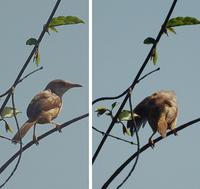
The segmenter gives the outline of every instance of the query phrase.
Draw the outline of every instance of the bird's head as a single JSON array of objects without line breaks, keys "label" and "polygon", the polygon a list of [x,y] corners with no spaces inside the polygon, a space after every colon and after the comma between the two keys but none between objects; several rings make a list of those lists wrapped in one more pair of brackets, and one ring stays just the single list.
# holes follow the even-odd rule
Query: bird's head
[{"label": "bird's head", "polygon": [[45,89],[46,90],[51,90],[51,92],[52,92],[58,95],[58,96],[62,97],[65,92],[70,89],[76,87],[82,87],[81,85],[69,82],[64,80],[59,79],[55,79],[57,80],[54,80],[48,83],[48,84]]}]

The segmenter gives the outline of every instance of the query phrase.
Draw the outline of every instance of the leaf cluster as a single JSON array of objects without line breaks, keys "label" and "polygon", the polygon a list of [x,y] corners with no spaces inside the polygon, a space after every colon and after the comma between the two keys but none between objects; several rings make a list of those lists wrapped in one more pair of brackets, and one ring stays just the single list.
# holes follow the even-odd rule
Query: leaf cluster
[{"label": "leaf cluster", "polygon": [[[192,17],[186,16],[188,17],[175,17],[170,19],[167,24],[164,32],[168,37],[168,32],[172,32],[172,33],[176,34],[176,32],[174,28],[174,27],[183,26],[192,25],[196,25],[200,24],[200,20],[196,19],[198,18]],[[155,48],[154,48],[151,56],[151,60],[152,60],[154,65],[156,65],[158,60],[158,55],[156,45]],[[143,43],[148,45],[151,44],[155,44],[156,42],[156,40],[152,37],[147,37],[144,41]]]},{"label": "leaf cluster", "polygon": [[5,128],[6,132],[10,132],[13,133],[13,129],[12,128],[8,123],[6,119],[8,118],[12,118],[16,115],[22,112],[18,111],[20,110],[15,109],[12,107],[6,106],[3,110],[0,115],[0,121],[3,121],[5,125]]},{"label": "leaf cluster", "polygon": [[[123,122],[123,121],[128,122],[126,121],[132,120],[132,115],[130,110],[125,110],[125,109],[121,111],[117,119],[117,122],[115,123],[119,123],[123,126],[122,127],[123,134],[126,134],[130,136],[132,135],[129,127],[128,129]],[[94,111],[96,112],[98,117],[103,115],[110,116],[112,120],[113,118],[113,112],[114,108],[118,105],[117,101],[110,105],[112,106],[110,108],[104,107],[99,107]],[[140,115],[138,115],[134,113],[133,116],[133,118],[135,118],[139,116]]]},{"label": "leaf cluster", "polygon": [[[55,28],[59,26],[70,25],[84,23],[86,23],[83,20],[76,16],[60,16],[56,17],[52,18],[52,19],[47,28],[47,31],[46,31],[50,36],[49,30],[53,31],[54,32],[58,32],[57,28]],[[29,38],[26,42],[26,45],[33,46],[31,45],[36,46],[37,46],[37,48],[34,54],[33,61],[38,66],[40,63],[40,54],[38,40],[35,38],[31,38],[33,37]]]}]

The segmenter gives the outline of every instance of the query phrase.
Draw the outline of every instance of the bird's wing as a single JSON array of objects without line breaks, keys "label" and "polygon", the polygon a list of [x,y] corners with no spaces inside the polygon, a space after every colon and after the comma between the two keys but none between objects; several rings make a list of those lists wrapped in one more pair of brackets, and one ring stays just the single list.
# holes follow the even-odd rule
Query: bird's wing
[{"label": "bird's wing", "polygon": [[134,121],[131,120],[127,122],[127,128],[130,128],[131,135],[133,135],[135,131],[135,128],[138,132],[142,125],[142,127],[144,127],[147,121],[148,107],[148,105],[150,97],[147,97],[139,103],[134,109],[133,112],[140,116],[138,117],[136,117]]},{"label": "bird's wing", "polygon": [[48,111],[55,108],[60,109],[62,104],[62,99],[61,101],[60,97],[53,93],[49,90],[45,90],[36,95],[32,100],[27,109],[27,116],[31,119],[37,119],[41,112],[44,111]]},{"label": "bird's wing", "polygon": [[127,128],[129,128],[131,133],[131,136],[133,136],[136,131],[140,131],[138,130],[142,127],[140,126],[144,127],[147,121],[146,119],[141,119],[140,117],[136,117],[135,120],[131,120],[127,121]]}]

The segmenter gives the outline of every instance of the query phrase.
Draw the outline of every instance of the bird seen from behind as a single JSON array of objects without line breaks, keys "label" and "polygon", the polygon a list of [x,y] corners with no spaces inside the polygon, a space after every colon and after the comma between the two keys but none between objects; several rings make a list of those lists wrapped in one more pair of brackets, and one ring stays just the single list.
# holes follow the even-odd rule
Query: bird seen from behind
[{"label": "bird seen from behind", "polygon": [[153,136],[158,132],[163,138],[166,137],[168,129],[174,131],[174,135],[177,135],[175,131],[177,120],[178,111],[178,107],[176,95],[174,91],[161,90],[147,97],[143,100],[134,108],[133,112],[137,114],[138,115],[140,115],[134,119],[127,122],[127,128],[129,128],[133,136],[135,129],[139,130],[141,126],[144,126],[148,120],[148,122],[150,126],[154,133],[150,136],[149,141],[151,147],[154,147],[154,143],[152,139]]}]

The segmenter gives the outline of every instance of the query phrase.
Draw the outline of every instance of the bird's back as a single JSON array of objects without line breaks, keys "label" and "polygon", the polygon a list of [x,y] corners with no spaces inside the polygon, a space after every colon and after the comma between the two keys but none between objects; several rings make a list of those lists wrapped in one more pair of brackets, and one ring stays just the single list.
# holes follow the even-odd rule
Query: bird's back
[{"label": "bird's back", "polygon": [[56,117],[57,115],[54,116],[53,114],[54,114],[53,110],[55,110],[55,114],[58,114],[59,109],[60,110],[62,103],[62,101],[60,97],[53,93],[49,90],[45,90],[34,96],[34,97],[30,103],[27,109],[27,115],[31,121],[32,120],[38,119],[38,117],[42,115],[40,114],[43,112],[49,112],[51,113],[53,117]]}]

